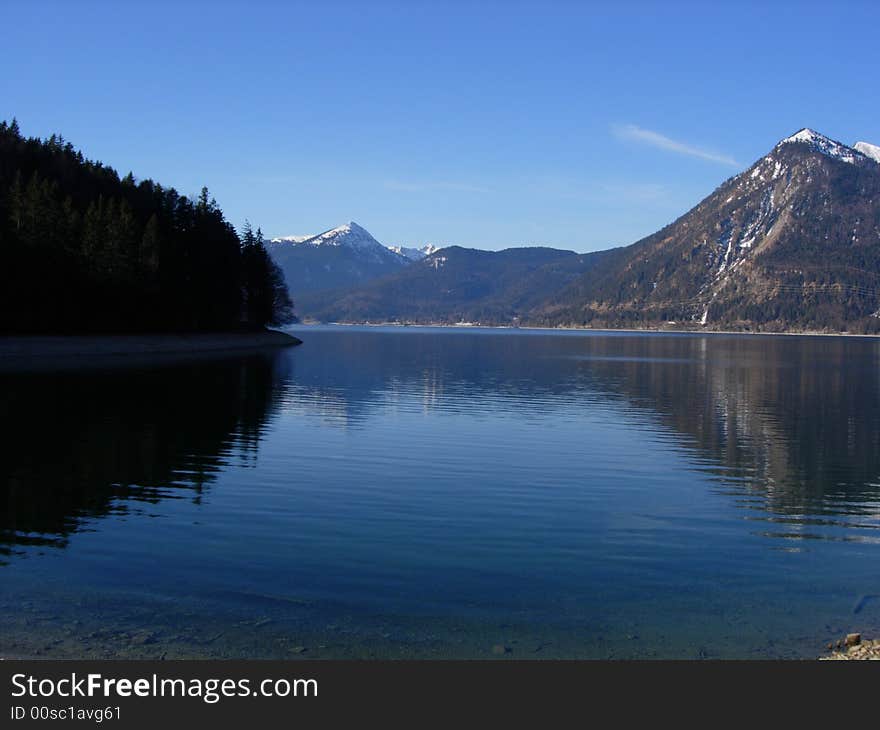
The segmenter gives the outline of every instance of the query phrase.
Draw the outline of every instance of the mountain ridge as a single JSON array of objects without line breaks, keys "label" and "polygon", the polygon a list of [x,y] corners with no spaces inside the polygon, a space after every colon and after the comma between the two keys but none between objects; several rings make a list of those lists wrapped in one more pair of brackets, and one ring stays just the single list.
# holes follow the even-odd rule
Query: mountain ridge
[{"label": "mountain ridge", "polygon": [[412,261],[418,261],[438,251],[443,247],[428,243],[421,247],[389,246],[386,247],[400,255]]},{"label": "mountain ridge", "polygon": [[376,279],[360,289],[315,292],[300,298],[299,303],[304,317],[321,321],[394,321],[420,323],[448,323],[471,322],[512,323],[525,316],[543,301],[546,291],[566,286],[604,256],[603,252],[585,254],[545,247],[523,247],[492,251],[451,246],[433,253],[395,273]]},{"label": "mountain ridge", "polygon": [[[446,322],[461,317],[490,324],[522,323],[549,326],[611,327],[659,327],[673,323],[697,329],[880,331],[880,167],[872,157],[806,127],[785,138],[743,172],[727,180],[690,210],[657,232],[628,246],[584,255],[561,274],[557,260],[522,270],[513,257],[497,257],[494,274],[482,269],[482,277],[505,279],[505,287],[475,287],[469,299],[447,274],[442,287],[425,278],[426,271],[444,269],[452,251],[457,266],[463,256],[456,247],[441,250],[418,263],[345,292],[334,292],[333,302],[315,296],[301,301],[304,316],[342,321],[392,320]],[[537,272],[549,263],[557,267],[556,275],[543,276]],[[514,269],[525,278],[516,285],[509,280]],[[419,298],[411,302],[399,300],[403,296]],[[510,272],[496,267],[512,265]],[[522,296],[509,296],[516,289]]]},{"label": "mountain ridge", "polygon": [[346,223],[318,234],[280,236],[271,238],[268,242],[272,244],[291,244],[295,245],[304,244],[316,246],[325,245],[352,245],[359,247],[356,243],[350,243],[350,240],[366,240],[367,238],[388,250],[411,261],[419,260],[443,248],[429,242],[420,247],[409,247],[401,245],[390,245],[382,244],[361,226],[353,221]]}]

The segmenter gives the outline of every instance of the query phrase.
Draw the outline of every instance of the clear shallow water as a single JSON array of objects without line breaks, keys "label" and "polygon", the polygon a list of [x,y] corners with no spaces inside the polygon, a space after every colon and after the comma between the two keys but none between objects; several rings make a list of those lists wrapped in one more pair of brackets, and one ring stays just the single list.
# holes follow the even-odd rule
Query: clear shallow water
[{"label": "clear shallow water", "polygon": [[880,343],[870,339],[669,335],[459,329],[311,327],[297,331],[306,344],[280,353],[164,367],[0,376],[0,403],[9,429],[4,442],[0,536],[0,656],[485,657],[502,644],[512,657],[810,657],[850,629],[876,633],[880,621]]}]

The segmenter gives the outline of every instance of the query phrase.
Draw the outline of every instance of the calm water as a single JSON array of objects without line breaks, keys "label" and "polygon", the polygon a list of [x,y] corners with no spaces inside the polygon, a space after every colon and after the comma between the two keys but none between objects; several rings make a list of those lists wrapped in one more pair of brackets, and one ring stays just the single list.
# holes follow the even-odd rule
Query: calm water
[{"label": "calm water", "polygon": [[880,630],[880,343],[868,339],[663,335],[327,327],[301,329],[304,346],[272,354],[135,369],[92,368],[77,372],[0,375],[0,406],[5,426],[0,471],[0,656],[487,657],[506,649],[510,657],[811,657],[848,630]]}]

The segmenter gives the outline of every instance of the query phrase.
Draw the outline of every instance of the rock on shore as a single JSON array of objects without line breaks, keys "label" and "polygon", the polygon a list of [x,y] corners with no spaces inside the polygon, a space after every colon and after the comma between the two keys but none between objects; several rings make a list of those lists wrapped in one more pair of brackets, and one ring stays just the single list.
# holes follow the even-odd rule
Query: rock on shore
[{"label": "rock on shore", "polygon": [[880,660],[880,639],[870,640],[866,640],[862,639],[860,634],[848,634],[845,639],[837,642],[836,648],[830,644],[829,647],[832,653],[827,656],[820,657],[821,660]]}]

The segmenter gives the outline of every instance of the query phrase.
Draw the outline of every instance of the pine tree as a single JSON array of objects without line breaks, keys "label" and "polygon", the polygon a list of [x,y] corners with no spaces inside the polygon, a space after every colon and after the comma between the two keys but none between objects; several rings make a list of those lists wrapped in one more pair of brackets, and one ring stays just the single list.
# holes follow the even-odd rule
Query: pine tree
[{"label": "pine tree", "polygon": [[253,246],[256,241],[255,235],[249,220],[246,219],[242,230],[241,243],[243,248],[247,248]]}]

